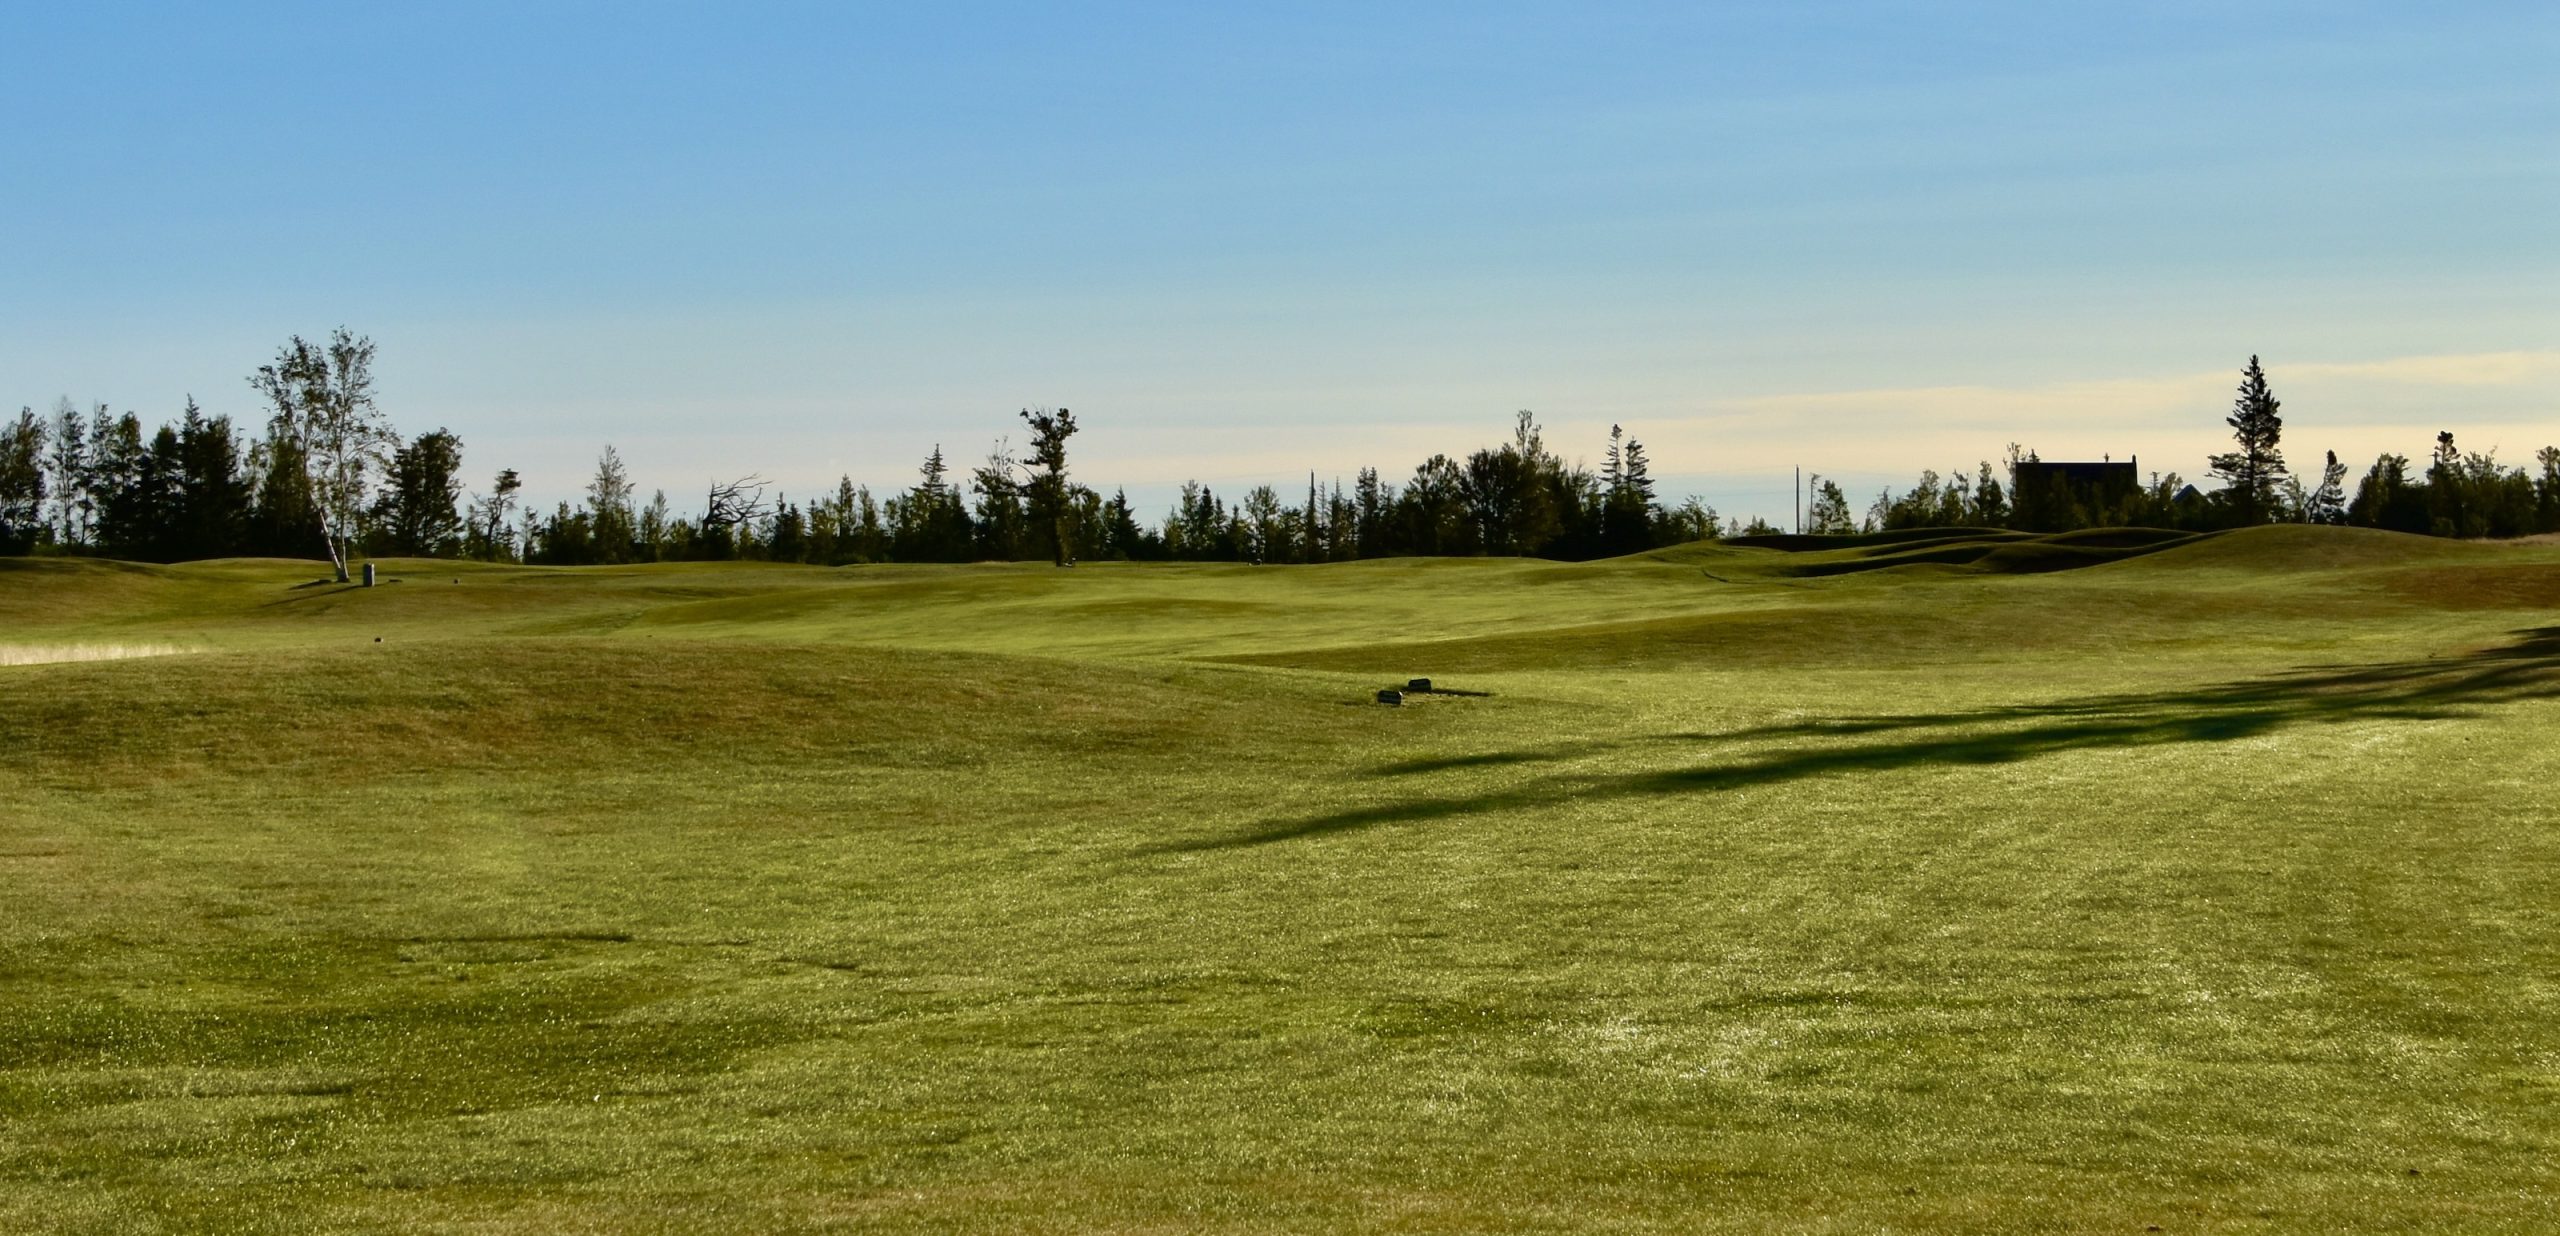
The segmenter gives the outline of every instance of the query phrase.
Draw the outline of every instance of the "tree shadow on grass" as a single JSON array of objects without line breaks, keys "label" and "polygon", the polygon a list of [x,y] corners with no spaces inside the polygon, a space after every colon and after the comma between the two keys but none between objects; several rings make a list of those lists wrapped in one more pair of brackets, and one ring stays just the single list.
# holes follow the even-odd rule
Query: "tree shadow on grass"
[{"label": "tree shadow on grass", "polygon": [[[1972,711],[1833,719],[1707,735],[1680,735],[1674,741],[1727,745],[1778,743],[1779,748],[1713,764],[1651,772],[1558,775],[1482,794],[1409,799],[1265,823],[1248,831],[1166,847],[1181,850],[1237,848],[1531,805],[1738,789],[1825,775],[1937,765],[1995,765],[2071,750],[2230,741],[2301,725],[2374,719],[2433,720],[2470,716],[2479,705],[2560,696],[2560,626],[2520,631],[2513,643],[2467,653],[2357,667],[2323,667],[2181,691],[2118,694]],[[1466,768],[1510,766],[1570,759],[1609,749],[1603,744],[1579,743],[1551,751],[1498,753],[1391,764],[1372,771],[1373,776],[1395,777]]]}]

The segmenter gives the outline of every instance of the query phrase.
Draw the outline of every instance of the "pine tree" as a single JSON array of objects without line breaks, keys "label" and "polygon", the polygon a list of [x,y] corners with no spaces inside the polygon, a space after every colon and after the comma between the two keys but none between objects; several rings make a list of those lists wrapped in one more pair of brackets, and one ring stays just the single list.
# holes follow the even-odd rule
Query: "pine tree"
[{"label": "pine tree", "polygon": [[241,452],[229,417],[205,418],[191,396],[182,415],[179,440],[182,459],[179,549],[182,557],[197,558],[238,555],[248,549],[250,497],[250,481],[242,472]]},{"label": "pine tree", "polygon": [[1856,525],[1848,499],[1836,482],[1823,478],[1818,474],[1807,474],[1808,489],[1813,496],[1806,513],[1806,532],[1815,535],[1841,535],[1856,532]]},{"label": "pine tree", "polygon": [[251,519],[251,543],[255,553],[267,556],[303,558],[326,554],[321,541],[320,518],[311,493],[308,469],[301,446],[288,430],[271,425],[269,437],[252,450],[252,470],[259,478]]},{"label": "pine tree", "polygon": [[420,556],[448,556],[460,551],[463,534],[463,520],[457,509],[463,487],[459,473],[462,443],[451,431],[440,428],[421,436],[393,453],[384,490],[374,512],[380,537],[393,554]]},{"label": "pine tree", "polygon": [[1144,531],[1137,521],[1124,488],[1115,491],[1113,498],[1105,505],[1103,519],[1104,535],[1108,551],[1115,559],[1136,560],[1147,556]]},{"label": "pine tree", "polygon": [[957,487],[951,482],[945,456],[936,443],[920,470],[920,482],[893,503],[889,530],[892,552],[902,561],[965,562],[971,555],[971,524]]},{"label": "pine tree", "polygon": [[147,553],[152,533],[151,488],[147,470],[150,451],[137,418],[129,414],[114,418],[102,404],[92,418],[91,490],[97,502],[95,541],[99,549],[114,556],[137,557]]},{"label": "pine tree", "polygon": [[1383,484],[1375,467],[1362,467],[1355,478],[1354,497],[1356,532],[1354,539],[1355,555],[1359,557],[1380,556],[1387,552],[1388,514],[1394,504],[1393,487]]},{"label": "pine tree", "polygon": [[670,502],[661,487],[653,492],[652,500],[640,510],[638,517],[638,534],[640,547],[645,561],[662,561],[669,553],[674,523]]},{"label": "pine tree", "polygon": [[185,507],[185,461],[180,435],[174,427],[164,424],[155,431],[143,460],[141,492],[143,528],[138,556],[158,561],[174,561],[191,556],[182,542]]},{"label": "pine tree", "polygon": [[2258,358],[2253,355],[2246,367],[2232,413],[2226,420],[2240,449],[2211,457],[2212,474],[2226,481],[2225,495],[2238,522],[2244,525],[2266,522],[2274,508],[2278,480],[2288,473],[2279,449],[2282,427],[2279,402],[2272,395]]},{"label": "pine tree", "polygon": [[1309,474],[1309,483],[1302,531],[1304,544],[1302,562],[1315,563],[1325,561],[1323,514],[1316,474],[1311,470]]},{"label": "pine tree", "polygon": [[1031,430],[1030,456],[1031,474],[1027,485],[1023,486],[1035,532],[1046,540],[1056,565],[1066,566],[1072,551],[1067,529],[1068,507],[1066,441],[1079,429],[1069,409],[1060,408],[1055,411],[1024,409],[1019,413]]},{"label": "pine tree", "polygon": [[1600,498],[1600,552],[1611,554],[1635,552],[1651,545],[1657,512],[1647,456],[1640,441],[1626,436],[1620,426],[1613,425],[1607,451]]}]

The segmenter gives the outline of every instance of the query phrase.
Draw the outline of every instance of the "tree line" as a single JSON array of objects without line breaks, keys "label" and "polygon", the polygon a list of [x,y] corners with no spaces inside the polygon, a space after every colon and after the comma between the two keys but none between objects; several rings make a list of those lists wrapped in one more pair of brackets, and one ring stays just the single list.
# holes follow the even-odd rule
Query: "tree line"
[{"label": "tree line", "polygon": [[0,423],[0,552],[54,551],[153,561],[233,556],[326,557],[343,580],[352,554],[446,554],[458,552],[460,440],[442,428],[403,442],[373,400],[372,342],[341,329],[320,345],[295,337],[248,379],[271,411],[261,435],[253,438],[224,416],[206,417],[190,395],[178,419],[147,431],[139,416],[97,405],[85,413],[65,397],[46,418],[25,407],[13,423]]},{"label": "tree line", "polygon": [[1364,467],[1349,485],[1310,478],[1302,496],[1260,484],[1231,499],[1194,480],[1159,521],[1142,518],[1122,488],[1107,496],[1071,477],[1066,442],[1079,429],[1070,410],[1026,409],[1028,449],[1019,457],[1005,441],[963,472],[937,446],[926,455],[913,486],[883,496],[844,477],[832,491],[801,502],[775,494],[754,477],[711,487],[698,510],[677,510],[662,490],[641,504],[616,452],[607,447],[580,503],[565,502],[509,525],[504,509],[475,505],[475,523],[515,529],[512,539],[480,538],[490,556],[557,564],[736,558],[828,563],[1011,560],[1168,560],[1306,563],[1406,555],[1521,555],[1567,558],[1606,556],[1718,535],[1717,515],[1694,499],[1669,507],[1658,498],[1644,446],[1614,427],[1599,472],[1568,464],[1548,448],[1532,413],[1517,414],[1510,441],[1457,458],[1434,454],[1399,485]]},{"label": "tree line", "polygon": [[1349,487],[1310,476],[1303,498],[1261,484],[1231,498],[1191,481],[1161,520],[1143,519],[1122,489],[1107,497],[1070,476],[1067,448],[1079,427],[1070,409],[1023,409],[1028,448],[1018,456],[1002,438],[984,460],[963,470],[934,447],[911,487],[881,496],[843,477],[832,491],[797,501],[753,476],[713,484],[681,509],[661,489],[642,502],[616,450],[605,447],[580,499],[528,510],[516,470],[497,470],[485,488],[466,494],[460,438],[441,428],[404,439],[374,400],[374,343],[342,328],[316,345],[297,336],[247,379],[269,414],[256,437],[189,400],[178,420],[149,429],[136,414],[60,401],[49,418],[23,408],[15,423],[0,423],[0,552],[77,553],[156,562],[226,556],[327,557],[343,580],[354,556],[460,557],[551,565],[737,559],[830,563],[1112,559],[1305,563],[1400,555],[1606,556],[1718,535],[1717,514],[1694,499],[1668,506],[1658,497],[1644,444],[1613,426],[1599,472],[1566,462],[1549,448],[1532,413],[1517,413],[1510,441],[1458,457],[1433,454],[1400,485],[1365,467]]},{"label": "tree line", "polygon": [[[255,438],[189,400],[177,419],[148,431],[137,415],[60,401],[48,418],[27,409],[0,427],[0,552],[81,553],[155,562],[226,556],[327,557],[342,580],[353,556],[425,556],[568,565],[727,558],[823,563],[1113,559],[1307,563],[1402,555],[1516,555],[1580,560],[1777,527],[1727,520],[1694,498],[1673,506],[1658,498],[1645,446],[1614,425],[1596,472],[1552,452],[1533,413],[1518,412],[1508,441],[1458,457],[1435,453],[1399,483],[1363,467],[1348,486],[1310,476],[1303,496],[1260,484],[1230,498],[1191,481],[1160,520],[1142,520],[1122,489],[1107,497],[1070,475],[1067,443],[1080,428],[1069,409],[1023,409],[1029,447],[1018,457],[1005,441],[964,471],[934,447],[910,487],[880,496],[844,477],[832,491],[797,501],[752,476],[714,484],[680,510],[662,489],[643,502],[614,448],[605,447],[579,501],[527,510],[512,468],[466,496],[460,438],[442,428],[403,438],[373,397],[374,343],[341,328],[320,344],[294,337],[247,379],[268,414]],[[2349,524],[2444,536],[2499,537],[2560,530],[2560,449],[2541,450],[2538,475],[2459,448],[2443,433],[2422,470],[2400,454],[2382,454],[2350,494],[2334,451],[2314,484],[2288,470],[2281,451],[2281,408],[2253,356],[2228,419],[2236,448],[2211,459],[2219,489],[2205,493],[2173,473],[2107,486],[2076,481],[2012,443],[2005,465],[1923,473],[1907,491],[1883,490],[1861,516],[1835,481],[1814,475],[1799,526],[1817,535],[1948,525],[2047,532],[2112,525],[2208,530],[2275,521]]]}]

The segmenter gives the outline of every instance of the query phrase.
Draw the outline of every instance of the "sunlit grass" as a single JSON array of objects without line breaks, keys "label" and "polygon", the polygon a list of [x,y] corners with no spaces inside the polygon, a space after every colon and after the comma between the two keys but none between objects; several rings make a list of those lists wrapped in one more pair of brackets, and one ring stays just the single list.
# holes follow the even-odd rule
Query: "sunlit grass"
[{"label": "sunlit grass", "polygon": [[[1392,562],[1323,567],[641,568],[562,572],[395,563],[376,590],[313,586],[307,563],[0,572],[12,643],[186,643],[202,656],[23,666],[0,691],[0,1230],[741,1230],[2540,1230],[2560,1222],[2560,811],[2560,651],[2551,632],[2560,553],[2274,530],[2080,572],[2003,578],[1930,567],[1804,579],[1777,555],[1703,548],[1614,563]],[[1484,694],[1383,709],[1369,695],[1417,674]]]}]

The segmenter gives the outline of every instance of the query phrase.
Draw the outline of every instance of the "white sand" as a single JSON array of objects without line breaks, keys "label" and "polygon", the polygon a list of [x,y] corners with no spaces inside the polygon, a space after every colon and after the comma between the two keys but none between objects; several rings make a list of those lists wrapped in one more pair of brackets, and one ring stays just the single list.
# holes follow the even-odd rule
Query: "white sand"
[{"label": "white sand", "polygon": [[79,644],[46,646],[16,646],[0,645],[0,667],[51,663],[96,661],[181,654],[189,650],[170,644]]}]

